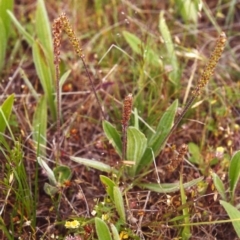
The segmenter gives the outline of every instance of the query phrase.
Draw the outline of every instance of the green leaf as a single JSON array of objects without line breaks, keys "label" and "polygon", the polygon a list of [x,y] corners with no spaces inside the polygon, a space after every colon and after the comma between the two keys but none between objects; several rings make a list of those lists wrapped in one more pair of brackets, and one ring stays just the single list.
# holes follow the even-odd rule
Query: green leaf
[{"label": "green leaf", "polygon": [[166,23],[166,21],[164,17],[164,11],[162,11],[160,12],[159,21],[159,29],[162,35],[166,47],[167,53],[170,58],[170,62],[172,66],[173,70],[170,72],[169,77],[176,87],[179,87],[180,85],[180,71],[178,61],[175,52],[174,44],[172,40],[171,34]]},{"label": "green leaf", "polygon": [[[1,229],[4,235],[5,235],[6,239],[11,239],[9,240],[13,239],[12,235],[11,233],[10,235],[11,231],[9,231],[9,227],[7,227],[7,223],[5,222],[6,221],[6,218],[4,222],[3,218],[0,216],[0,231]],[[1,210],[2,212],[2,209]]]},{"label": "green leaf", "polygon": [[71,179],[72,175],[71,169],[69,167],[61,165],[62,166],[58,166],[54,168],[53,172],[58,184],[62,185],[67,181]]},{"label": "green leaf", "polygon": [[109,141],[113,146],[116,151],[119,155],[121,158],[122,154],[122,143],[121,138],[118,132],[114,126],[110,123],[107,121],[103,121],[103,129],[106,136]]},{"label": "green leaf", "polygon": [[38,149],[38,155],[45,157],[46,155],[46,147],[47,141],[46,137],[47,133],[47,107],[46,96],[42,96],[39,101],[33,116],[33,124],[32,122],[33,130],[33,139]]},{"label": "green leaf", "polygon": [[[12,110],[14,99],[14,94],[13,94],[9,96],[3,103],[0,107],[1,108],[0,117],[0,133],[4,133],[10,117]],[[4,113],[4,117],[3,115]]]},{"label": "green leaf", "polygon": [[152,45],[147,45],[142,42],[138,37],[131,33],[127,31],[123,31],[123,35],[125,39],[133,51],[134,52],[139,55],[143,57],[146,61],[146,62],[151,64],[154,66],[163,68],[162,67],[162,62],[157,53],[150,47]]},{"label": "green leaf", "polygon": [[114,169],[110,166],[101,162],[96,160],[92,160],[78,157],[70,157],[71,160],[84,165],[85,166],[89,167],[105,172],[109,173],[114,171]]},{"label": "green leaf", "polygon": [[146,149],[147,145],[147,139],[144,134],[134,127],[129,127],[127,130],[127,160],[132,161],[134,162],[133,169],[132,167],[133,171],[132,174],[135,175],[136,170],[139,165],[141,163],[140,161]]},{"label": "green leaf", "polygon": [[[10,19],[7,13],[8,10],[12,11],[13,7],[13,0],[1,0],[0,3],[0,16],[3,22],[6,33],[6,37],[8,38],[10,30]],[[2,31],[1,33],[1,39],[2,37]]]},{"label": "green leaf", "polygon": [[65,72],[61,77],[59,83],[61,89],[64,83],[65,83],[71,72],[71,70],[69,70]]},{"label": "green leaf", "polygon": [[189,214],[189,209],[187,205],[186,206],[187,200],[186,202],[187,197],[184,190],[183,181],[183,177],[181,173],[180,178],[180,183],[179,181],[180,187],[181,203],[184,207],[185,206],[182,210],[184,218],[184,223],[185,225],[182,230],[181,235],[183,240],[188,240],[191,236],[191,231],[189,223],[190,223]]},{"label": "green leaf", "polygon": [[110,224],[111,230],[112,230],[113,240],[121,240],[117,229],[115,226],[116,225]]},{"label": "green leaf", "polygon": [[59,190],[57,187],[53,186],[48,183],[44,183],[44,188],[43,188],[46,194],[47,194],[52,197],[56,194]]},{"label": "green leaf", "polygon": [[216,188],[222,199],[226,201],[227,198],[226,197],[224,185],[222,181],[216,173],[212,172],[212,175],[211,173],[213,180],[214,184]]},{"label": "green leaf", "polygon": [[152,149],[148,147],[148,149],[147,147],[141,159],[135,172],[135,175],[145,168],[146,167],[152,162],[156,159],[154,159],[154,154]]},{"label": "green leaf", "polygon": [[37,101],[39,100],[39,96],[31,82],[28,78],[25,72],[22,68],[19,68],[20,73],[21,77],[24,81],[24,82],[27,86],[30,92]]},{"label": "green leaf", "polygon": [[47,56],[47,54],[40,44],[36,41],[34,41],[32,49],[33,53],[33,58],[37,73],[42,86],[46,95],[50,110],[54,120],[56,120],[56,104],[55,104],[53,92],[54,92],[54,81],[52,77],[51,70],[49,67],[49,59]]},{"label": "green leaf", "polygon": [[182,15],[181,16],[185,22],[185,23],[189,23],[189,21],[192,21],[193,23],[197,23],[199,7],[201,0],[183,0],[185,1],[179,0],[175,0],[178,12]]},{"label": "green leaf", "polygon": [[143,155],[139,165],[136,172],[138,172],[146,166],[148,166],[153,160],[153,156],[152,152],[153,152],[155,157],[159,154],[164,147],[167,140],[168,135],[174,123],[174,120],[178,105],[178,100],[175,100],[172,104],[165,112],[160,120],[156,130],[156,133],[152,135],[149,139],[148,143],[148,147]]},{"label": "green leaf", "polygon": [[127,31],[123,31],[123,35],[125,39],[133,51],[138,54],[142,55],[144,51],[143,50],[143,44],[142,42],[138,37],[131,33]]},{"label": "green leaf", "polygon": [[189,152],[191,155],[190,162],[191,162],[195,164],[202,165],[203,163],[203,159],[200,151],[199,146],[194,143],[190,142],[188,145]]},{"label": "green leaf", "polygon": [[119,187],[115,186],[114,187],[113,189],[114,201],[116,208],[121,220],[125,223],[126,221],[126,217],[125,212],[123,199],[122,194]]},{"label": "green leaf", "polygon": [[23,27],[15,17],[12,12],[8,10],[7,12],[11,20],[14,24],[15,26],[18,30],[23,36],[26,41],[27,41],[30,46],[32,46],[33,42],[34,44],[34,39]]},{"label": "green leaf", "polygon": [[106,188],[106,191],[111,199],[113,202],[114,200],[113,188],[117,185],[111,180],[111,179],[103,175],[100,175],[100,179],[104,186],[105,184]]},{"label": "green leaf", "polygon": [[112,240],[112,239],[109,228],[108,227],[106,223],[101,219],[97,217],[95,217],[95,222],[96,230],[98,238],[98,240]]},{"label": "green leaf", "polygon": [[240,238],[240,211],[229,203],[228,203],[224,201],[220,200],[220,203],[224,208],[228,214],[228,215],[232,221],[233,226],[239,238]]},{"label": "green leaf", "polygon": [[1,34],[0,49],[0,73],[5,63],[5,57],[7,45],[7,36],[5,27],[2,19],[0,17],[0,30]]},{"label": "green leaf", "polygon": [[[155,192],[162,193],[168,193],[172,192],[179,191],[180,187],[180,183],[178,182],[174,183],[170,183],[160,184],[154,183],[140,184],[136,184],[140,187],[145,188],[143,189],[148,189]],[[199,177],[199,178],[193,180],[189,182],[183,184],[183,187],[186,188],[196,185],[198,183],[203,180],[203,177]]]},{"label": "green leaf", "polygon": [[233,201],[234,196],[236,187],[239,180],[240,172],[240,151],[237,151],[233,156],[230,163],[229,170],[229,178],[230,182],[229,187],[230,185],[231,200]]},{"label": "green leaf", "polygon": [[44,0],[39,0],[37,1],[36,16],[36,28],[37,36],[44,49],[47,53],[48,60],[50,71],[51,69],[52,77],[54,77],[54,66],[53,61],[54,63],[54,59],[53,52],[54,54],[53,47],[53,43],[51,31],[51,28],[47,13],[45,6]]},{"label": "green leaf", "polygon": [[168,135],[174,123],[174,120],[178,105],[178,100],[175,100],[171,105],[165,112],[162,117],[157,127],[156,132],[157,133],[153,134],[149,141],[148,146],[152,148],[154,152],[155,157],[156,156],[158,155],[165,145],[167,139],[166,138]]},{"label": "green leaf", "polygon": [[44,2],[44,0],[39,0],[37,1],[36,18],[36,28],[37,36],[40,41],[45,49],[48,53],[48,57],[50,55],[53,55],[53,44],[50,24],[46,10]]},{"label": "green leaf", "polygon": [[47,164],[41,157],[37,157],[37,160],[42,169],[45,171],[51,184],[55,186],[57,186],[57,181],[55,177],[54,172],[52,170]]}]

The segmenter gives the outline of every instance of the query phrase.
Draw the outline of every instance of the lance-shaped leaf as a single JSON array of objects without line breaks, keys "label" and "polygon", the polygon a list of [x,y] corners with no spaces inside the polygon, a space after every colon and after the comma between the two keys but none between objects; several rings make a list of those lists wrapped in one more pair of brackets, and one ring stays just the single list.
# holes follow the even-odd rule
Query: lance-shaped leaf
[{"label": "lance-shaped leaf", "polygon": [[172,40],[171,34],[166,23],[164,16],[164,11],[161,11],[159,18],[159,29],[161,33],[164,40],[164,41],[169,58],[170,58],[169,61],[171,64],[173,69],[170,73],[169,76],[171,81],[178,87],[180,84],[180,73],[179,66],[176,55],[174,47],[174,44]]},{"label": "lance-shaped leaf", "polygon": [[36,110],[33,117],[33,139],[35,143],[35,145],[38,149],[38,155],[45,157],[46,156],[46,152],[47,136],[46,138],[47,132],[47,105],[46,96],[42,96],[40,100],[37,105]]},{"label": "lance-shaped leaf", "polygon": [[[153,157],[157,156],[165,146],[169,133],[174,123],[174,120],[178,105],[178,100],[175,100],[172,104],[165,112],[160,120],[155,133],[151,136],[148,142],[148,147],[143,155],[139,165],[137,169],[137,173],[138,172],[153,161]],[[155,155],[153,156],[152,151]]]},{"label": "lance-shaped leaf", "polygon": [[229,183],[230,189],[231,197],[232,203],[233,201],[234,195],[237,184],[239,180],[240,174],[240,150],[233,155],[233,156],[230,163],[229,170],[229,175],[230,185]]},{"label": "lance-shaped leaf", "polygon": [[[180,190],[180,183],[178,182],[174,183],[168,183],[162,184],[152,183],[142,184],[138,184],[138,186],[143,188],[146,189],[156,192],[161,193],[169,193],[174,192]],[[193,180],[189,182],[183,184],[183,187],[186,188],[196,185],[198,183],[203,180],[203,177],[199,177],[199,178]]]},{"label": "lance-shaped leaf", "polygon": [[33,54],[33,58],[39,79],[46,95],[50,110],[54,120],[56,120],[56,105],[54,99],[53,90],[54,92],[54,87],[52,75],[51,70],[49,67],[49,59],[46,52],[39,42],[35,41],[33,44],[33,50],[32,48]]},{"label": "lance-shaped leaf", "polygon": [[156,132],[157,133],[153,134],[149,141],[148,146],[152,148],[153,151],[155,156],[157,156],[163,148],[165,145],[167,139],[166,139],[174,123],[174,120],[178,105],[178,100],[175,100],[170,107],[166,110],[161,119],[157,127]]},{"label": "lance-shaped leaf", "polygon": [[126,221],[126,217],[125,212],[123,199],[122,194],[119,188],[120,187],[114,186],[113,191],[114,196],[114,200],[115,206],[119,215],[121,220],[125,223]]},{"label": "lance-shaped leaf", "polygon": [[113,146],[116,151],[119,155],[121,158],[122,154],[122,144],[121,137],[117,130],[116,129],[112,124],[107,121],[103,121],[103,129],[106,136],[109,141]]},{"label": "lance-shaped leaf", "polygon": [[0,133],[4,133],[5,129],[6,129],[7,123],[10,117],[12,110],[14,99],[14,94],[13,94],[9,96],[3,103],[0,107],[1,108],[0,117]]},{"label": "lance-shaped leaf", "polygon": [[228,214],[228,215],[232,221],[233,226],[239,238],[240,238],[240,211],[229,203],[224,201],[220,200],[220,203],[224,208]]},{"label": "lance-shaped leaf", "polygon": [[109,229],[106,223],[101,219],[97,217],[95,219],[95,223],[97,235],[99,240],[112,240],[111,234]]},{"label": "lance-shaped leaf", "polygon": [[127,160],[135,162],[134,163],[131,173],[134,177],[137,168],[140,163],[142,157],[146,149],[147,145],[147,139],[144,134],[134,127],[129,127],[127,131]]},{"label": "lance-shaped leaf", "polygon": [[110,166],[99,161],[93,160],[77,157],[70,157],[70,159],[76,162],[84,165],[85,166],[89,167],[105,172],[109,173],[114,171],[114,169]]},{"label": "lance-shaped leaf", "polygon": [[111,179],[103,175],[100,175],[100,179],[103,184],[106,188],[106,192],[107,192],[112,201],[114,201],[114,198],[113,189],[116,185]]}]

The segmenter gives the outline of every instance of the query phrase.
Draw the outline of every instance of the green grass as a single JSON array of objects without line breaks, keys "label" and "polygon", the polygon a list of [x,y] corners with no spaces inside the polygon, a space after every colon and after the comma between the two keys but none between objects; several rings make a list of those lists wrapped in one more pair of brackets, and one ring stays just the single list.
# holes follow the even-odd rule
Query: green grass
[{"label": "green grass", "polygon": [[[239,237],[239,136],[239,114],[238,51],[237,6],[237,1],[181,1],[151,1],[145,4],[141,1],[96,0],[91,3],[86,1],[59,2],[38,0],[30,7],[11,1],[2,0],[0,4],[0,73],[1,78],[0,133],[1,164],[0,177],[0,221],[0,239],[47,239],[51,237],[61,239],[131,239],[233,239]],[[56,84],[52,24],[64,10],[79,40],[84,62],[92,78],[101,109],[93,93],[88,74],[81,60],[71,47],[67,34],[62,32],[59,64],[60,106],[57,105]],[[222,31],[226,32],[228,42],[215,71],[208,84],[202,88],[201,95],[194,99],[192,91],[196,87],[212,51],[216,40]],[[124,123],[124,97],[133,95],[130,119]],[[125,150],[122,135],[122,127],[125,123],[127,143]],[[185,115],[184,108],[189,100],[195,101],[190,103]],[[58,115],[61,121],[60,132],[57,128]],[[188,146],[188,150],[183,151],[183,146]]]}]

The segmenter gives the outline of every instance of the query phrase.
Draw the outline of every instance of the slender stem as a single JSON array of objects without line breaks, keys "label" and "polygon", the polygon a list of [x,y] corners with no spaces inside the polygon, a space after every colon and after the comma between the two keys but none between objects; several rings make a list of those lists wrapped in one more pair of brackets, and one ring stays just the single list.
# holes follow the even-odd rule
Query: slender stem
[{"label": "slender stem", "polygon": [[59,66],[60,65],[56,64],[56,95],[57,111],[57,137],[56,142],[57,140],[56,147],[57,147],[56,152],[56,160],[57,164],[59,163],[60,159],[60,95],[59,78],[59,74],[60,76],[59,70]]},{"label": "slender stem", "polygon": [[122,139],[123,137],[122,142],[123,143],[122,150],[122,159],[123,161],[126,160],[126,154],[127,140],[127,126],[123,125],[122,126]]},{"label": "slender stem", "polygon": [[102,108],[101,103],[95,89],[94,84],[89,71],[87,66],[84,60],[84,58],[85,57],[81,56],[81,59],[84,67],[87,74],[88,79],[89,79],[92,90],[97,101],[101,111],[103,119],[105,120],[106,118],[104,112]]}]

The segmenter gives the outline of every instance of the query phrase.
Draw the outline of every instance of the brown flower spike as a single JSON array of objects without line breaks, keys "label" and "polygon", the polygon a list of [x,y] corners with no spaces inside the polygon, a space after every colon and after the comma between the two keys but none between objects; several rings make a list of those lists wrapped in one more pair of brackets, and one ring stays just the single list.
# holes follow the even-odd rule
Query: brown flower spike
[{"label": "brown flower spike", "polygon": [[220,58],[224,49],[226,42],[226,36],[224,32],[222,32],[219,37],[216,43],[214,50],[211,55],[210,58],[203,71],[203,73],[201,77],[198,82],[197,86],[195,90],[193,90],[192,94],[198,96],[200,95],[201,91],[203,88],[208,82],[211,77]]},{"label": "brown flower spike", "polygon": [[130,119],[132,107],[132,100],[133,102],[132,94],[129,94],[129,95],[125,97],[124,101],[122,117],[122,129],[123,143],[122,156],[122,160],[125,160],[126,155],[127,139],[127,127]]},{"label": "brown flower spike", "polygon": [[99,105],[103,118],[105,118],[103,110],[101,106],[100,101],[98,97],[89,71],[84,59],[84,55],[82,54],[82,50],[80,47],[80,42],[71,26],[68,19],[65,14],[66,13],[62,13],[58,18],[54,20],[53,27],[52,26],[53,32],[54,56],[54,62],[56,70],[56,88],[57,110],[57,161],[59,161],[59,151],[60,147],[59,144],[60,138],[60,104],[61,106],[60,99],[59,83],[60,75],[59,67],[60,57],[60,53],[61,35],[63,30],[65,31],[73,48],[76,53],[80,58],[81,59],[91,85],[92,89],[92,90]]},{"label": "brown flower spike", "polygon": [[182,112],[178,117],[175,122],[172,128],[164,141],[165,142],[166,142],[168,138],[173,132],[177,127],[181,120],[193,103],[196,98],[201,94],[201,91],[205,85],[206,85],[213,74],[215,68],[223,52],[226,42],[226,33],[222,32],[216,42],[216,45],[211,55],[209,60],[204,69],[201,77],[198,81],[197,86],[192,92],[192,95],[186,104]]},{"label": "brown flower spike", "polygon": [[130,119],[132,107],[132,94],[128,94],[130,95],[126,96],[124,100],[123,113],[122,125],[125,126],[127,126]]}]

